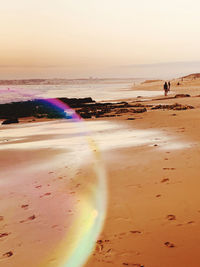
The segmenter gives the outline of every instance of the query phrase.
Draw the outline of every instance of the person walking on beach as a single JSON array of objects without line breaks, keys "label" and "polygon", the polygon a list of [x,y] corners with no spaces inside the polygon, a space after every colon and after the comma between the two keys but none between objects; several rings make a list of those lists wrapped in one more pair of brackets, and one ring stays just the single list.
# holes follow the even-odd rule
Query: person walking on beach
[{"label": "person walking on beach", "polygon": [[168,85],[168,91],[170,91],[171,84],[169,80]]},{"label": "person walking on beach", "polygon": [[168,90],[168,85],[166,81],[164,84],[164,95],[167,96]]}]

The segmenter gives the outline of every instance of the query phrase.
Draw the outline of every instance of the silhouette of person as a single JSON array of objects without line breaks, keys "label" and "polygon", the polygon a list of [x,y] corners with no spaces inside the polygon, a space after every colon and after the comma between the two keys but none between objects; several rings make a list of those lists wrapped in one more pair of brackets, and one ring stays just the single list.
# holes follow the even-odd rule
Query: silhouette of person
[{"label": "silhouette of person", "polygon": [[164,91],[164,95],[167,96],[168,90],[168,86],[167,82],[165,82],[163,87]]},{"label": "silhouette of person", "polygon": [[170,91],[171,84],[169,80],[168,85],[168,91]]}]

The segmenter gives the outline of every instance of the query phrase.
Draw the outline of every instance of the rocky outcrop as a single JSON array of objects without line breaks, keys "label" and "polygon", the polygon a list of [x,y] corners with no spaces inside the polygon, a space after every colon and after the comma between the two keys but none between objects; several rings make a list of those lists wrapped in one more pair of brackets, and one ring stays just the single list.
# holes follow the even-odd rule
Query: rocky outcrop
[{"label": "rocky outcrop", "polygon": [[7,119],[2,122],[2,125],[11,124],[15,123],[19,123],[18,119],[16,118],[9,118],[11,119]]},{"label": "rocky outcrop", "polygon": [[161,109],[177,110],[181,110],[194,109],[194,107],[189,105],[184,105],[176,103],[175,104],[169,105],[157,105],[151,108],[152,110]]},{"label": "rocky outcrop", "polygon": [[[37,99],[35,100],[26,101],[20,102],[16,102],[4,104],[0,104],[0,119],[7,119],[14,118],[29,117],[33,116],[39,118],[47,117],[48,118],[65,118],[66,114],[63,109],[55,106],[44,99]],[[93,104],[96,102],[90,97],[86,98],[58,98],[58,99],[72,108],[78,108],[83,107],[88,105],[86,104]]]}]

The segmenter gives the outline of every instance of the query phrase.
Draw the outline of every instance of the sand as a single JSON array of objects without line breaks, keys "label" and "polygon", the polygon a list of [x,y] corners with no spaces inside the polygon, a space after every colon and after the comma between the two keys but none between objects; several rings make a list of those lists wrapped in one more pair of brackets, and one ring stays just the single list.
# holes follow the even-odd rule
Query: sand
[{"label": "sand", "polygon": [[[177,85],[178,80],[172,81],[170,96],[180,93],[186,93],[192,96],[175,99],[165,99],[164,96],[145,99],[145,104],[173,104],[177,102],[184,105],[192,105],[195,109],[181,110],[150,110],[141,114],[135,114],[127,113],[120,117],[106,119],[111,123],[119,126],[121,133],[111,127],[109,136],[105,135],[106,145],[103,144],[104,130],[98,129],[96,135],[102,149],[102,156],[106,165],[108,193],[107,214],[104,226],[96,244],[96,246],[85,267],[123,266],[148,267],[197,267],[200,261],[199,247],[200,239],[200,215],[199,172],[200,126],[199,122],[200,110],[200,79],[188,79],[184,81],[180,81],[181,85]],[[36,178],[32,177],[31,184],[24,181],[22,191],[21,186],[23,180],[15,184],[11,181],[1,185],[1,210],[0,233],[4,235],[0,238],[1,246],[1,252],[0,267],[38,266],[38,262],[34,259],[41,256],[41,250],[37,249],[37,242],[41,242],[43,249],[50,246],[50,239],[57,240],[59,231],[52,235],[52,228],[45,227],[44,220],[48,216],[52,217],[56,209],[55,207],[44,216],[44,212],[49,206],[46,198],[50,198],[52,203],[69,203],[69,198],[58,190],[61,181],[69,188],[69,183],[58,178],[63,176],[50,168],[41,171]],[[50,153],[40,147],[37,156],[29,156],[26,151],[21,151],[21,162],[17,163],[18,151],[12,153],[13,161],[10,160],[9,150],[1,154],[1,173],[12,172],[25,166],[44,165],[44,155],[51,160],[61,153],[59,149]],[[143,84],[136,90],[160,90],[163,81],[156,81]],[[43,240],[27,235],[39,226],[46,231]],[[56,223],[62,234],[63,226],[63,209],[57,211],[58,222]],[[28,188],[35,193],[33,198],[28,198]],[[13,209],[17,211],[14,216],[10,216],[8,211]],[[76,184],[73,184],[73,192],[77,192]],[[136,120],[126,120],[131,117]],[[39,221],[35,218],[42,216]],[[21,238],[20,233],[25,233]],[[8,202],[11,207],[8,210]],[[69,210],[67,206],[62,208]],[[113,142],[112,146],[107,145]],[[41,200],[43,205],[39,204]]]},{"label": "sand", "polygon": [[[150,111],[141,115],[133,116],[137,119],[128,123],[132,129],[158,129],[166,135],[176,139],[171,146],[169,141],[164,149],[159,143],[163,137],[155,135],[154,146],[146,146],[132,147],[115,151],[115,156],[112,160],[113,151],[110,151],[107,157],[110,161],[107,165],[108,173],[109,201],[107,219],[95,251],[86,266],[91,267],[116,266],[179,267],[198,266],[200,259],[199,250],[200,234],[200,219],[199,168],[200,131],[199,118],[200,114],[199,105],[200,97],[191,97],[176,100],[146,101],[153,104],[158,102],[172,104],[176,102],[183,104],[193,105],[196,109],[183,111],[163,110]],[[200,91],[200,80],[195,81],[187,81],[183,85],[175,87],[176,81],[172,82],[172,96],[176,93],[188,93],[192,96],[199,95]],[[159,89],[162,83],[158,82],[141,86],[146,88]]]}]

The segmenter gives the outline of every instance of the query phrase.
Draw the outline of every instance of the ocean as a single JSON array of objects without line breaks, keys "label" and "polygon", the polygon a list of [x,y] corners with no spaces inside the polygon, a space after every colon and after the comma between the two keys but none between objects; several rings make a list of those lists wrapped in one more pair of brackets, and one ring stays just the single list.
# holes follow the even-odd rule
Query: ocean
[{"label": "ocean", "polygon": [[156,91],[134,90],[134,86],[136,86],[144,80],[140,79],[129,79],[124,80],[102,80],[82,82],[74,80],[71,83],[62,85],[48,85],[44,84],[36,85],[10,85],[0,86],[0,92],[1,96],[0,99],[0,103],[6,103],[16,101],[22,101],[30,99],[41,98],[56,98],[61,97],[74,98],[78,98],[91,97],[96,101],[116,101],[120,99],[124,99],[142,97],[150,97],[156,96],[162,94],[162,92]]}]

